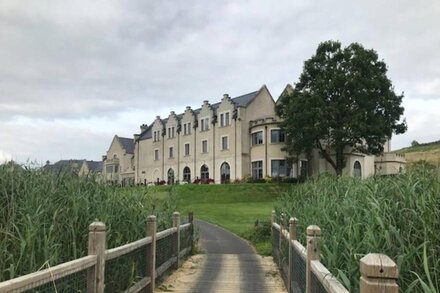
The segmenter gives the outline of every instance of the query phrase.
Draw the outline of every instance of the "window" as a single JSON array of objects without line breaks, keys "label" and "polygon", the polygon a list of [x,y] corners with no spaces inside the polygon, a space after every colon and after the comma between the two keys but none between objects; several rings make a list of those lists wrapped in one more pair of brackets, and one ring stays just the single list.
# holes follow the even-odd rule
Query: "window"
[{"label": "window", "polygon": [[113,165],[107,165],[106,168],[106,173],[113,173]]},{"label": "window", "polygon": [[283,130],[279,129],[275,129],[271,130],[271,143],[284,143],[285,141],[285,135]]},{"label": "window", "polygon": [[154,160],[157,161],[159,160],[159,150],[157,149],[155,150],[154,151]]},{"label": "window", "polygon": [[183,170],[183,181],[185,181],[189,183],[191,183],[191,172],[189,167],[185,167]]},{"label": "window", "polygon": [[222,143],[221,147],[223,147],[220,149],[224,150],[227,150],[228,148],[228,138],[227,136],[223,136],[221,139],[221,143]]},{"label": "window", "polygon": [[201,131],[204,131],[209,130],[209,118],[205,118],[201,119]]},{"label": "window", "polygon": [[362,172],[361,165],[359,161],[357,161],[354,163],[353,172],[353,176],[356,178],[362,178]]},{"label": "window", "polygon": [[300,176],[301,178],[305,178],[308,177],[308,161],[306,160],[300,160]]},{"label": "window", "polygon": [[171,128],[168,128],[167,134],[169,139],[171,136]]},{"label": "window", "polygon": [[157,140],[157,133],[155,130],[153,134],[154,140],[152,141],[156,142]]},{"label": "window", "polygon": [[200,173],[201,173],[201,180],[203,181],[207,181],[205,180],[209,179],[209,169],[206,165],[202,165]]},{"label": "window", "polygon": [[175,127],[174,126],[170,129],[172,129],[172,138],[176,137],[175,136]]},{"label": "window", "polygon": [[254,161],[256,162],[252,162],[252,178],[255,179],[259,179],[263,178],[263,162],[261,161]]},{"label": "window", "polygon": [[283,177],[290,176],[290,166],[288,166],[286,160],[272,160],[271,163],[271,176],[274,177]]},{"label": "window", "polygon": [[174,149],[173,147],[169,147],[169,158],[173,158],[174,156],[174,151],[173,153]]},{"label": "window", "polygon": [[223,126],[228,126],[230,124],[229,119],[230,115],[229,112],[224,112],[226,113],[221,113],[220,116],[220,126],[225,127]]},{"label": "window", "polygon": [[263,131],[259,131],[259,132],[252,133],[252,145],[258,145],[263,144]]},{"label": "window", "polygon": [[172,185],[170,184],[174,184],[175,180],[174,174],[174,170],[171,168],[170,168],[167,173],[168,176],[166,177],[168,177],[167,184]]},{"label": "window", "polygon": [[221,183],[229,183],[230,181],[230,167],[228,163],[226,162],[224,162],[221,166],[220,170],[221,176]]},{"label": "window", "polygon": [[185,143],[184,148],[184,154],[185,156],[189,156],[190,154],[190,145],[189,143]]},{"label": "window", "polygon": [[188,135],[191,134],[191,123],[189,122],[187,123],[185,123],[184,126],[184,135]]},{"label": "window", "polygon": [[207,140],[203,140],[202,143],[202,153],[207,153],[208,151],[208,144]]},{"label": "window", "polygon": [[114,173],[118,173],[119,166],[118,165],[114,165]]}]

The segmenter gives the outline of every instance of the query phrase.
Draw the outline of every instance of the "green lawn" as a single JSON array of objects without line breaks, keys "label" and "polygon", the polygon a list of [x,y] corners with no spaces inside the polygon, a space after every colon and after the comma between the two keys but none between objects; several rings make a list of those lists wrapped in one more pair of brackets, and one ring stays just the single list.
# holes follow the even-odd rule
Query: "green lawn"
[{"label": "green lawn", "polygon": [[[239,184],[217,185],[192,185],[194,184],[182,185],[173,187],[173,191],[177,198],[178,209],[184,217],[188,212],[193,211],[196,218],[221,226],[238,235],[248,238],[252,231],[256,220],[270,220],[273,203],[283,192],[289,189],[293,185],[285,184],[276,184],[263,183],[259,184]],[[270,254],[270,247],[266,241],[257,244],[254,240],[254,245],[261,254]],[[169,187],[158,187],[156,191],[160,197],[172,189]]]}]

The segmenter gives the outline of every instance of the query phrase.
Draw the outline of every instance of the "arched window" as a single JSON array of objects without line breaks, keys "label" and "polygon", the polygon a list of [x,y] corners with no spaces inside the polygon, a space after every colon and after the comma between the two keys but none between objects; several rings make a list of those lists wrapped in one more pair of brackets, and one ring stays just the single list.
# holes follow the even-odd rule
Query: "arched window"
[{"label": "arched window", "polygon": [[185,167],[183,170],[183,181],[185,181],[189,183],[191,183],[191,172],[189,167]]},{"label": "arched window", "polygon": [[209,169],[206,165],[202,165],[200,173],[201,173],[201,180],[204,181],[208,180],[209,178]]},{"label": "arched window", "polygon": [[356,178],[362,178],[362,172],[361,165],[359,161],[355,161],[353,171],[353,176]]},{"label": "arched window", "polygon": [[226,162],[224,162],[221,166],[220,170],[221,176],[221,183],[229,183],[230,181],[230,167],[228,163]]},{"label": "arched window", "polygon": [[174,184],[175,180],[174,173],[174,171],[171,167],[168,171],[167,176],[168,174],[168,178],[167,183],[169,185]]}]

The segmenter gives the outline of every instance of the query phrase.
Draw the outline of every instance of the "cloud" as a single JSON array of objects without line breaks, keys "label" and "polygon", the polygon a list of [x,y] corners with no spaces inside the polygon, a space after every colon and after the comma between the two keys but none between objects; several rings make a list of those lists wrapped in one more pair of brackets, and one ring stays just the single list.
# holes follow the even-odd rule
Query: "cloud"
[{"label": "cloud", "polygon": [[[236,96],[256,90],[263,84],[267,85],[276,99],[286,83],[296,82],[302,70],[303,62],[311,56],[320,42],[329,39],[339,39],[345,46],[352,42],[360,42],[367,48],[374,48],[388,65],[389,73],[397,92],[405,91],[405,100],[428,102],[408,104],[406,115],[410,127],[417,126],[412,133],[426,131],[426,122],[420,121],[408,107],[431,106],[428,100],[439,101],[440,51],[440,36],[434,28],[440,27],[440,1],[429,0],[420,5],[408,0],[400,1],[301,1],[204,1],[200,0],[158,1],[52,1],[45,0],[23,3],[19,1],[5,0],[0,2],[0,112],[0,133],[8,133],[8,149],[0,147],[8,151],[22,149],[19,156],[59,157],[93,155],[104,152],[102,145],[84,143],[59,146],[56,129],[60,123],[65,125],[62,131],[72,139],[85,135],[91,142],[121,132],[131,134],[137,132],[139,124],[151,122],[157,114],[165,116],[172,110],[181,113],[187,104],[197,108],[203,100],[219,101],[224,92]],[[12,131],[26,131],[34,128],[51,143],[37,150],[20,146],[22,142]],[[427,139],[437,140],[440,133],[432,131]],[[93,153],[85,150],[95,147],[102,149]],[[89,129],[83,129],[84,120],[90,122]],[[27,121],[16,129],[11,125]],[[129,117],[130,123],[116,117]],[[131,117],[139,118],[136,124]],[[429,121],[437,118],[426,116]]]}]

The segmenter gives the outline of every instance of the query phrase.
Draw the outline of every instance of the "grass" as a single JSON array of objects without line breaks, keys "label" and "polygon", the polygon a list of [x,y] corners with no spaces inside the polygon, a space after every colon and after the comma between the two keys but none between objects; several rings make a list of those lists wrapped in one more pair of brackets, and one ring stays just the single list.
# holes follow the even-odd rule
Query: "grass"
[{"label": "grass", "polygon": [[359,276],[359,259],[371,252],[385,253],[396,262],[399,270],[398,282],[402,292],[438,292],[440,288],[440,179],[440,169],[420,168],[395,177],[370,178],[362,181],[351,178],[337,178],[325,176],[298,186],[289,193],[282,196],[275,204],[277,215],[284,213],[289,217],[293,216],[299,219],[299,232],[301,242],[305,244],[305,228],[312,223],[320,226],[323,232],[322,259],[327,268],[342,281],[351,292],[357,292]]},{"label": "grass", "polygon": [[[251,241],[256,248],[258,253],[266,255],[271,254],[271,247],[268,239],[264,239],[251,237],[257,220],[269,221],[273,207],[273,202],[285,191],[291,186],[287,184],[276,184],[262,183],[260,184],[238,184],[216,185],[194,185],[190,184],[186,185],[175,186],[173,190],[176,194],[178,210],[183,214],[193,211],[196,218],[218,225],[230,231]],[[170,191],[170,187],[156,187],[156,189],[163,197],[166,192]]]},{"label": "grass", "polygon": [[5,166],[0,166],[0,281],[6,280],[64,262],[81,257],[87,254],[88,225],[96,220],[103,221],[107,227],[107,247],[112,248],[145,237],[146,217],[154,213],[158,219],[158,230],[171,226],[172,212],[176,209],[174,200],[167,197],[157,197],[143,189],[124,189],[101,185],[92,180],[82,180],[63,173],[55,175],[41,170],[26,170],[9,168]]},{"label": "grass", "polygon": [[419,144],[419,145],[409,147],[394,151],[396,153],[405,155],[406,160],[410,168],[418,162],[423,161],[435,166],[440,167],[440,141],[435,141],[435,142]]}]

